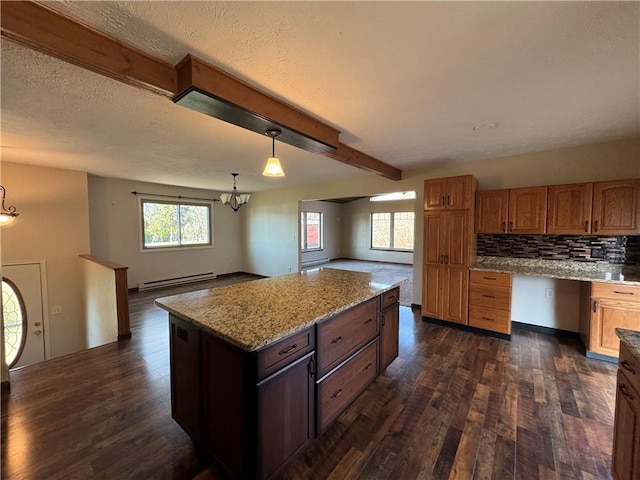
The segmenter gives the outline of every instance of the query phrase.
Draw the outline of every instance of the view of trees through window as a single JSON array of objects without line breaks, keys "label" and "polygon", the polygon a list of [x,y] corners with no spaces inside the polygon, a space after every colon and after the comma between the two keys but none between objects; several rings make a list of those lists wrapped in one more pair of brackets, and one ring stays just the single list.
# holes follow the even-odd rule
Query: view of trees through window
[{"label": "view of trees through window", "polygon": [[322,212],[301,212],[301,233],[300,237],[301,241],[301,250],[313,250],[322,249]]},{"label": "view of trees through window", "polygon": [[142,200],[142,208],[144,243],[144,248],[160,248],[205,245],[211,245],[210,219],[211,205],[163,202]]},{"label": "view of trees through window", "polygon": [[371,214],[371,248],[375,249],[398,250],[407,250],[412,251],[414,247],[414,212],[380,212]]}]

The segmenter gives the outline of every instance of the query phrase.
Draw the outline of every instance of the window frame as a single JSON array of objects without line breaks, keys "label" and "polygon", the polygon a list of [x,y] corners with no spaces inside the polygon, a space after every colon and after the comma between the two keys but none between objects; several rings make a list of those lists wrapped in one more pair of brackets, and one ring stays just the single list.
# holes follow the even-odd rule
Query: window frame
[{"label": "window frame", "polygon": [[[372,211],[370,214],[370,220],[369,224],[370,230],[370,250],[381,251],[403,252],[408,253],[414,253],[415,249],[415,211],[402,211]],[[395,221],[395,215],[401,213],[409,213],[413,214],[414,225],[414,248],[411,249],[399,248],[394,247],[394,243],[395,237],[394,233]],[[373,219],[375,214],[390,214],[389,227],[389,236],[390,234],[389,243],[390,247],[373,247]]]},{"label": "window frame", "polygon": [[[138,198],[139,249],[140,253],[178,251],[214,248],[213,209],[214,202],[205,200],[191,201],[176,200],[172,197],[140,196]],[[145,203],[151,203],[173,205],[178,206],[178,232],[180,237],[180,206],[188,206],[207,207],[209,215],[208,224],[209,241],[206,243],[181,245],[181,244],[176,245],[153,247],[145,246],[145,229],[143,208]]]},{"label": "window frame", "polygon": [[[302,253],[324,251],[324,219],[323,212],[317,211],[300,211],[300,249]],[[307,238],[307,217],[310,213],[319,215],[319,248],[309,248]]]}]

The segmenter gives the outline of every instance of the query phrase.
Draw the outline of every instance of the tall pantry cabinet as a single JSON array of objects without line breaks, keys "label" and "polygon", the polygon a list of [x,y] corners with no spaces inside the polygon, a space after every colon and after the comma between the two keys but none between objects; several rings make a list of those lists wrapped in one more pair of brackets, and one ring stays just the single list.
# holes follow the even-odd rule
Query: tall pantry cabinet
[{"label": "tall pantry cabinet", "polygon": [[475,238],[473,224],[474,218],[473,211],[477,181],[472,175],[429,180],[424,181],[424,219],[422,316],[463,324],[468,324],[468,294],[469,268],[475,259]]}]

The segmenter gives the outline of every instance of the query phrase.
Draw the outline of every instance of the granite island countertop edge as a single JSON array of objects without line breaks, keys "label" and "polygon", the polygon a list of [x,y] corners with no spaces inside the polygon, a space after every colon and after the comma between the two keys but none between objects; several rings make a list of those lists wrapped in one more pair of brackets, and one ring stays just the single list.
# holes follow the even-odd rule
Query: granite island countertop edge
[{"label": "granite island countertop edge", "polygon": [[639,363],[640,361],[640,332],[621,328],[616,328],[615,330],[616,334],[619,338],[622,344],[624,344]]}]

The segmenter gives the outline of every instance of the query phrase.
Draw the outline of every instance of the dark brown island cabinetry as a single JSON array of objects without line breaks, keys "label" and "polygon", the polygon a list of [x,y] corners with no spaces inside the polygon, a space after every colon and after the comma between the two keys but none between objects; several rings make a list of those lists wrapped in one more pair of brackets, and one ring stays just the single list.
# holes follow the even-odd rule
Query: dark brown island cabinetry
[{"label": "dark brown island cabinetry", "polygon": [[625,345],[620,346],[620,358],[617,383],[614,429],[614,440],[612,456],[612,471],[614,480],[637,480],[640,476],[640,361],[632,355]]},{"label": "dark brown island cabinetry", "polygon": [[170,326],[172,415],[205,454],[213,458],[233,477],[239,479],[268,479],[276,476],[350,405],[398,354],[398,289],[395,288],[256,351],[244,350],[173,314],[169,314]]}]

